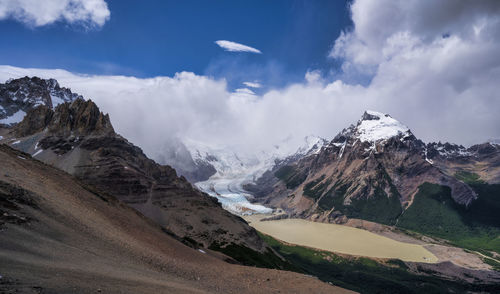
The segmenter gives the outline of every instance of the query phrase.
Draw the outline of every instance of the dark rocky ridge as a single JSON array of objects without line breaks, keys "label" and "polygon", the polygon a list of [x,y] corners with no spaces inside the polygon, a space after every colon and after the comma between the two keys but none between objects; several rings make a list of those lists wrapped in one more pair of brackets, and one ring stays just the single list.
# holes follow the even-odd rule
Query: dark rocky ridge
[{"label": "dark rocky ridge", "polygon": [[464,172],[473,173],[478,175],[482,181],[492,184],[500,183],[500,145],[492,143],[487,143],[477,144],[467,148],[460,145],[438,142],[440,143],[431,143],[427,144],[427,156],[433,163],[437,167],[449,175],[453,176],[457,173]]}]

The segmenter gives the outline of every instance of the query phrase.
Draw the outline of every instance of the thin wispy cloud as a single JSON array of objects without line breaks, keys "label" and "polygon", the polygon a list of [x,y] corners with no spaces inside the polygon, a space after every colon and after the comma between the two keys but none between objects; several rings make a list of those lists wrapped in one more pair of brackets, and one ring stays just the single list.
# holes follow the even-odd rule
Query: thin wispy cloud
[{"label": "thin wispy cloud", "polygon": [[235,90],[235,93],[240,94],[255,95],[255,93],[251,90],[247,88],[239,88]]},{"label": "thin wispy cloud", "polygon": [[243,82],[243,86],[244,85],[251,88],[260,88],[263,86],[260,83],[256,82]]},{"label": "thin wispy cloud", "polygon": [[252,53],[261,54],[263,53],[259,50],[255,48],[242,44],[230,41],[224,40],[219,40],[215,42],[215,43],[226,51],[235,52],[245,52]]},{"label": "thin wispy cloud", "polygon": [[86,27],[102,27],[110,17],[110,13],[107,4],[104,0],[59,0],[43,1],[21,0],[0,0],[0,20],[12,19],[31,27],[38,27],[48,25],[56,22],[61,21],[71,24],[75,24],[82,25]]}]

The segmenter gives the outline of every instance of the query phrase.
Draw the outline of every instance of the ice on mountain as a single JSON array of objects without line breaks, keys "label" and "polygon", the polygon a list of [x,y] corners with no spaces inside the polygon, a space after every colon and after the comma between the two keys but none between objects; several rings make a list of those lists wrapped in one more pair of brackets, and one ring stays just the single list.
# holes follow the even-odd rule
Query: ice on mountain
[{"label": "ice on mountain", "polygon": [[272,209],[266,207],[258,204],[254,204],[249,201],[252,197],[243,187],[246,184],[253,183],[265,172],[273,168],[277,162],[291,156],[308,156],[318,153],[327,141],[316,136],[306,136],[300,148],[295,145],[290,145],[287,139],[275,146],[270,150],[263,150],[253,153],[237,153],[230,147],[217,147],[190,140],[185,140],[185,144],[190,152],[194,161],[206,162],[212,165],[216,169],[216,173],[207,180],[195,184],[198,188],[212,196],[217,198],[225,209],[237,214],[271,213]]},{"label": "ice on mountain", "polygon": [[51,95],[52,104],[54,108],[58,105],[61,104],[65,103],[66,101],[61,98],[57,96]]},{"label": "ice on mountain", "polygon": [[371,111],[366,111],[363,119],[359,121],[356,130],[356,134],[361,141],[366,142],[375,142],[388,139],[396,136],[403,135],[409,136],[410,132],[409,128],[402,124],[398,121],[394,119],[390,116],[379,112]]}]

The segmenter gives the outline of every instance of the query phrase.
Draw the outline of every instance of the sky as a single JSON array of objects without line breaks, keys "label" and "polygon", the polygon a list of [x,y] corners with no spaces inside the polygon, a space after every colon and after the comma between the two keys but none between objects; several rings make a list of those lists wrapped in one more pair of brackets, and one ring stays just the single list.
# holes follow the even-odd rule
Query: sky
[{"label": "sky", "polygon": [[[19,17],[6,15],[0,25],[0,35],[7,40],[0,48],[0,63],[21,67],[60,68],[73,72],[91,74],[124,75],[145,78],[159,76],[172,76],[179,72],[184,71],[226,79],[233,89],[246,80],[267,80],[266,87],[281,86],[303,80],[304,74],[310,66],[328,71],[330,62],[326,58],[333,41],[350,22],[347,3],[343,1],[276,0],[272,1],[261,0],[243,1],[226,0],[170,1],[155,0],[145,1],[123,0],[98,1],[50,0],[45,1],[1,0],[2,6],[13,6],[15,2],[33,6],[42,6],[32,11],[44,10],[47,2],[62,7],[61,3],[83,3],[88,2],[103,3],[102,7],[93,9],[91,13],[107,15],[99,10],[108,11],[107,16],[68,21],[63,17],[47,23],[29,17],[25,14]],[[265,54],[228,53],[215,44],[217,40],[227,40],[256,48]]]},{"label": "sky", "polygon": [[343,128],[355,123],[366,109],[387,113],[408,126],[417,137],[425,141],[446,141],[469,145],[500,137],[500,90],[500,0],[423,0],[287,1],[193,1],[55,0],[48,1],[0,0],[0,33],[4,41],[0,47],[0,83],[12,77],[31,75],[58,79],[61,84],[95,101],[103,111],[109,112],[115,129],[155,158],[174,139],[199,141],[214,146],[229,146],[248,152],[268,148],[285,140],[298,145],[304,136],[312,134],[331,139]]}]

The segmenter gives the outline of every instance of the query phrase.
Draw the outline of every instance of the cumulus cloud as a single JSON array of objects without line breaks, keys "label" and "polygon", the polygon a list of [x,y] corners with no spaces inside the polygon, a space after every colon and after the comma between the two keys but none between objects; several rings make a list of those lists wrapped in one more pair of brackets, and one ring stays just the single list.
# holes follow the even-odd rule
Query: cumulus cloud
[{"label": "cumulus cloud", "polygon": [[372,82],[364,89],[368,98],[375,99],[379,109],[390,112],[417,130],[417,134],[428,140],[449,140],[467,144],[484,140],[488,133],[498,135],[497,127],[500,123],[500,117],[495,114],[500,107],[497,82],[500,76],[500,2],[492,0],[464,1],[443,0],[437,1],[383,1],[356,0],[351,7],[354,29],[343,33],[336,41],[330,55],[343,61],[341,78],[353,80],[369,77]]},{"label": "cumulus cloud", "polygon": [[0,20],[9,19],[13,19],[32,27],[37,27],[47,25],[59,21],[63,21],[72,24],[79,24],[90,27],[102,27],[110,17],[110,12],[104,0],[56,0],[44,1],[22,0],[0,0]]},{"label": "cumulus cloud", "polygon": [[[58,79],[60,84],[96,101],[103,111],[108,112],[117,131],[144,149],[148,155],[157,158],[163,147],[173,138],[190,139],[216,146],[229,145],[240,151],[250,152],[271,147],[287,138],[291,144],[299,144],[305,135],[314,134],[330,139],[345,127],[359,119],[365,109],[371,109],[388,113],[412,129],[416,136],[426,141],[446,141],[469,145],[500,137],[500,99],[498,88],[500,77],[500,34],[496,6],[487,1],[471,1],[453,10],[447,1],[389,1],[372,6],[372,1],[357,0],[352,6],[354,29],[343,34],[337,39],[331,55],[343,61],[343,72],[337,80],[329,81],[313,70],[304,74],[304,82],[294,84],[282,89],[272,89],[260,95],[245,87],[231,93],[225,81],[185,72],[179,73],[172,77],[160,77],[145,79],[120,76],[92,76],[80,75],[61,70],[28,69],[0,66],[0,81],[27,75]],[[342,80],[343,74],[352,76],[371,75],[368,85]],[[435,8],[448,7],[448,11],[430,12],[429,3],[437,3]]]},{"label": "cumulus cloud", "polygon": [[234,42],[225,40],[219,40],[215,42],[218,46],[222,48],[226,51],[235,52],[246,52],[259,54],[263,53],[261,51],[255,48],[249,46]]}]

